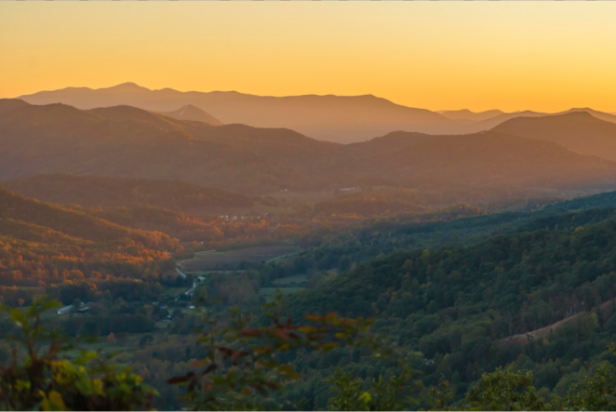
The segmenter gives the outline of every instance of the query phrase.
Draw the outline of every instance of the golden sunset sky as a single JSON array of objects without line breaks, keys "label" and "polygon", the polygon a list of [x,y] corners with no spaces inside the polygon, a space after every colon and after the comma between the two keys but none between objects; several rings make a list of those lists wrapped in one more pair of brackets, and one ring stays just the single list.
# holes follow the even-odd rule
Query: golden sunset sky
[{"label": "golden sunset sky", "polygon": [[276,96],[308,94],[376,95],[404,105],[434,110],[467,108],[476,111],[496,108],[508,111],[528,109],[553,112],[580,106],[616,112],[616,3],[605,2],[212,2],[0,2],[0,98],[72,86],[99,88],[130,81],[152,89],[171,88],[183,91],[234,90],[245,93]]}]

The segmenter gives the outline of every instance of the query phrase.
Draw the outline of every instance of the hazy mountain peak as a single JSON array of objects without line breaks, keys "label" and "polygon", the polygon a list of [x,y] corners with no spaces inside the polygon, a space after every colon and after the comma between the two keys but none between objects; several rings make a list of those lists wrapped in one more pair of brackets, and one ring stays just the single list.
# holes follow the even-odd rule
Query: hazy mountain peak
[{"label": "hazy mountain peak", "polygon": [[181,120],[199,121],[207,124],[216,126],[218,125],[222,125],[223,123],[208,113],[198,107],[191,104],[183,105],[180,109],[174,111],[168,112],[161,112],[162,115],[176,119]]},{"label": "hazy mountain peak", "polygon": [[568,112],[572,112],[587,111],[594,111],[593,109],[586,107],[584,108],[572,108],[568,110]]},{"label": "hazy mountain peak", "polygon": [[182,106],[179,110],[179,114],[182,115],[192,112],[203,112],[202,110],[195,106],[191,104],[189,104]]},{"label": "hazy mountain peak", "polygon": [[593,110],[583,109],[573,109],[568,112],[563,114],[567,116],[589,117],[595,118],[592,114]]},{"label": "hazy mountain peak", "polygon": [[128,92],[145,91],[149,91],[151,90],[141,86],[140,86],[135,83],[131,82],[127,82],[118,85],[103,89],[104,90],[118,92]]},{"label": "hazy mountain peak", "polygon": [[489,119],[504,114],[501,110],[496,109],[479,112],[475,112],[468,109],[463,109],[459,110],[442,110],[437,112],[449,119],[454,120],[460,120],[481,121]]}]

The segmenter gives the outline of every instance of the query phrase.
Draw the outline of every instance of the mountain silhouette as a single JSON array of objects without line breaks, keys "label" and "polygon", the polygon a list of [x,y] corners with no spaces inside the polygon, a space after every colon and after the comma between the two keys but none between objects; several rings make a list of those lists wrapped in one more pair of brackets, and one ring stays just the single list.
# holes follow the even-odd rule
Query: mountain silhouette
[{"label": "mountain silhouette", "polygon": [[[435,188],[456,190],[461,187],[509,187],[539,189],[599,188],[616,184],[616,163],[596,157],[577,153],[555,143],[493,131],[474,134],[436,136],[412,132],[396,132],[361,143],[345,145],[315,140],[290,129],[278,128],[259,128],[238,124],[215,126],[195,121],[179,120],[127,106],[82,110],[62,104],[36,105],[3,102],[0,107],[14,107],[0,112],[0,179],[24,178],[44,173],[165,180],[175,180],[247,194],[264,194],[286,189],[293,191],[317,191],[364,185],[384,185],[413,188]],[[583,112],[564,116],[591,117]]]},{"label": "mountain silhouette", "polygon": [[215,126],[223,124],[219,120],[202,110],[195,106],[189,104],[184,106],[177,110],[169,112],[165,112],[159,113],[165,116],[180,120],[198,121]]},{"label": "mountain silhouette", "polygon": [[460,110],[446,110],[437,112],[452,120],[460,120],[481,121],[486,120],[506,113],[499,110],[491,110],[480,112],[473,112],[467,109]]},{"label": "mountain silhouette", "polygon": [[589,112],[573,109],[563,114],[531,118],[527,117],[520,117],[509,120],[497,126],[492,130],[514,135],[553,142],[557,143],[574,151],[581,153],[598,156],[609,160],[616,161],[616,123],[599,119]]},{"label": "mountain silhouette", "polygon": [[283,97],[258,96],[233,92],[182,92],[170,89],[150,90],[131,83],[127,83],[106,89],[70,88],[53,91],[46,91],[20,97],[31,104],[63,103],[82,109],[90,109],[109,106],[128,105],[156,112],[168,113],[186,105],[191,105],[204,111],[226,124],[238,123],[259,127],[280,127],[289,128],[317,139],[345,143],[364,140],[396,130],[409,130],[425,132],[446,132],[457,124],[437,113],[428,110],[405,107],[371,95],[357,96],[311,95]]},{"label": "mountain silhouette", "polygon": [[497,186],[518,185],[532,187],[549,187],[564,188],[590,185],[613,184],[616,170],[616,163],[593,156],[581,155],[554,143],[528,138],[520,137],[494,131],[488,131],[462,136],[436,136],[414,143],[404,149],[374,157],[374,161],[383,162],[396,168],[399,175],[420,186]]},{"label": "mountain silhouette", "polygon": [[[277,97],[244,94],[233,91],[192,92],[182,92],[168,88],[157,90],[151,90],[133,83],[125,83],[113,87],[100,89],[82,88],[68,88],[51,91],[44,91],[21,97],[24,101],[34,104],[43,105],[54,103],[62,103],[82,109],[90,109],[114,106],[132,106],[180,120],[193,120],[215,125],[236,123],[265,128],[287,128],[319,140],[343,143],[360,142],[395,131],[417,132],[435,135],[468,134],[489,130],[510,119],[525,116],[544,116],[552,114],[529,111],[505,113],[498,110],[490,110],[478,113],[467,110],[433,112],[429,110],[407,107],[372,95],[354,96],[312,95]],[[616,122],[616,116],[588,109],[570,109],[574,111],[586,111],[603,120]],[[179,114],[183,109],[190,114],[183,117]],[[197,109],[206,113],[197,115]]]}]

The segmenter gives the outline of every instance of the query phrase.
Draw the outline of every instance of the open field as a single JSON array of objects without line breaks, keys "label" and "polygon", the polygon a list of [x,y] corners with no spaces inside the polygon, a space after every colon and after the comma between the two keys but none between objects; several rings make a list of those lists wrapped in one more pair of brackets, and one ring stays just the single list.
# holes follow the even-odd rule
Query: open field
[{"label": "open field", "polygon": [[238,267],[240,263],[245,262],[254,263],[273,259],[297,252],[296,246],[259,246],[239,249],[221,252],[219,251],[208,251],[196,253],[193,259],[182,261],[181,264],[182,269],[190,272],[212,270],[234,269]]},{"label": "open field", "polygon": [[294,275],[281,278],[271,282],[275,285],[286,286],[284,287],[294,284],[300,284],[308,282],[308,275],[306,274],[297,274],[299,275]]}]

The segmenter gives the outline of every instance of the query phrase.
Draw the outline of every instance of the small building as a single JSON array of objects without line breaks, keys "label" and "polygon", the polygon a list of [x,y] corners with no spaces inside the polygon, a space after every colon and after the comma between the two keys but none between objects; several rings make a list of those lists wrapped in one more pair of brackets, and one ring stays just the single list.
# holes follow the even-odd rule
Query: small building
[{"label": "small building", "polygon": [[73,305],[69,305],[69,306],[64,307],[58,310],[57,309],[57,314],[60,315],[67,313],[68,313],[73,309]]}]

